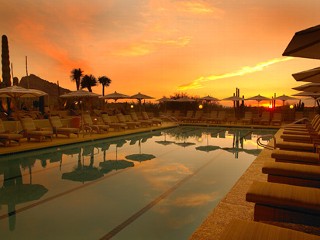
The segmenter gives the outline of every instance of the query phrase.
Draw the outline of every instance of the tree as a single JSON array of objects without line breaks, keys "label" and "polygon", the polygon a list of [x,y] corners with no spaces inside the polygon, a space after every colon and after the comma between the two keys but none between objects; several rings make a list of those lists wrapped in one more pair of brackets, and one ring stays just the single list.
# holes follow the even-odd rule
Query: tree
[{"label": "tree", "polygon": [[87,75],[83,76],[82,80],[81,81],[81,88],[84,89],[82,88],[87,88],[89,92],[92,92],[92,88],[90,88],[97,85],[97,81],[95,77],[91,74],[89,75]]},{"label": "tree", "polygon": [[71,73],[71,77],[70,75],[71,80],[76,82],[76,87],[78,91],[80,89],[81,79],[82,75],[83,77],[83,72],[80,68],[76,69],[76,68],[72,70]]},{"label": "tree", "polygon": [[102,96],[104,96],[104,92],[106,86],[107,87],[110,85],[111,81],[112,80],[105,76],[100,76],[99,78],[98,76],[98,81],[101,85],[102,83]]}]

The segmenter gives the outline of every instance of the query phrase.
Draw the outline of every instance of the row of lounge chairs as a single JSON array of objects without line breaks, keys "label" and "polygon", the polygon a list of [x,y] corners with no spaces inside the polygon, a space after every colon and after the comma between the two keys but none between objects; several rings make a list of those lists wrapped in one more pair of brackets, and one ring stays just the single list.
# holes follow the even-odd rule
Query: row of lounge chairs
[{"label": "row of lounge chairs", "polygon": [[261,115],[257,114],[256,115],[249,111],[245,113],[244,117],[241,119],[236,119],[234,113],[229,113],[223,110],[221,111],[216,111],[214,110],[208,113],[204,113],[200,110],[194,111],[190,110],[186,112],[186,115],[182,116],[179,114],[182,113],[178,110],[174,112],[168,112],[161,117],[164,119],[174,121],[188,122],[192,122],[196,123],[200,122],[205,123],[223,123],[227,122],[232,123],[253,124],[268,125],[282,125],[282,114],[278,112],[272,114],[268,111],[264,111]]},{"label": "row of lounge chairs", "polygon": [[260,222],[283,222],[291,224],[301,224],[307,226],[320,227],[320,158],[318,147],[320,136],[320,115],[316,115],[311,122],[301,122],[289,125],[283,129],[282,135],[280,136],[282,140],[274,143],[275,147],[271,155],[272,160],[266,160],[262,168],[262,173],[267,174],[267,182],[253,182],[246,195],[246,200],[255,203],[254,212],[254,218],[255,222],[249,222],[237,220],[232,221],[220,239],[320,239],[320,236],[313,235],[298,231],[266,224]]},{"label": "row of lounge chairs", "polygon": [[146,112],[142,112],[142,119],[138,118],[136,113],[133,112],[129,115],[118,114],[114,116],[110,116],[106,114],[102,114],[99,118],[92,119],[91,114],[83,114],[81,118],[82,120],[82,124],[76,127],[69,127],[63,124],[59,116],[51,116],[48,121],[50,124],[46,127],[37,127],[34,120],[29,117],[21,118],[20,121],[22,130],[21,134],[7,131],[4,126],[2,120],[0,120],[0,142],[5,146],[7,146],[14,142],[20,144],[20,140],[25,137],[29,141],[34,138],[39,141],[43,141],[48,139],[51,140],[54,134],[58,137],[58,135],[64,135],[70,138],[72,134],[78,136],[80,131],[88,132],[92,133],[93,132],[99,133],[108,132],[111,128],[116,131],[131,129],[142,127],[150,127],[156,125],[161,125],[162,123],[161,119],[150,118]]}]

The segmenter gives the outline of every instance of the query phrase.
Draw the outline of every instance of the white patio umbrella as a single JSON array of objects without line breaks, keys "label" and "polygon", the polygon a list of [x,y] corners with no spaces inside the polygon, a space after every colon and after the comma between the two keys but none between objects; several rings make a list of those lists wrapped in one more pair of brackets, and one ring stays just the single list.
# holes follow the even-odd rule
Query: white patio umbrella
[{"label": "white patio umbrella", "polygon": [[306,58],[316,59],[320,59],[320,25],[319,25],[312,27],[295,33],[295,34],[287,47],[282,55],[285,56],[301,57]]},{"label": "white patio umbrella", "polygon": [[[0,97],[5,98],[11,98],[13,101],[15,106],[17,106],[17,100],[20,98],[27,98],[38,97],[43,96],[48,94],[40,90],[34,89],[27,89],[22,87],[16,86],[11,86],[9,87],[8,87],[0,89]],[[18,116],[19,118],[19,110],[17,107],[16,110]]]},{"label": "white patio umbrella", "polygon": [[[95,93],[82,90],[76,90],[78,91],[73,91],[66,94],[60,95],[61,98],[67,98],[74,99],[80,101],[84,101],[82,100],[92,98],[99,97],[100,95]],[[83,134],[84,137],[83,115],[83,104],[81,104],[81,123]]]},{"label": "white patio umbrella", "polygon": [[300,72],[293,74],[292,73],[293,78],[297,81],[311,82],[316,83],[320,83],[320,67],[317,67],[312,69]]}]

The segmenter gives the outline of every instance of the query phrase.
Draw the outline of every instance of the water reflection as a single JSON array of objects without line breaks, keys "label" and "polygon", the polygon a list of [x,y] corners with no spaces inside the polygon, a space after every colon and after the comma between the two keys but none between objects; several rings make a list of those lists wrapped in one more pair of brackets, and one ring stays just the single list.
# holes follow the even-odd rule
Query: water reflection
[{"label": "water reflection", "polygon": [[[81,152],[79,153],[78,158],[77,165],[74,169],[73,171],[64,173],[62,175],[62,179],[63,179],[80,182],[84,183],[87,181],[92,181],[100,178],[103,177],[103,173],[100,170],[100,169],[94,166],[94,157],[95,153],[94,151],[95,147],[92,145],[87,145],[82,148],[82,162],[81,159]],[[85,165],[85,157],[89,157],[90,161],[89,160],[89,165]]]},{"label": "water reflection", "polygon": [[137,136],[137,137],[131,139],[130,145],[134,145],[138,140],[139,152],[139,153],[127,155],[125,158],[130,160],[137,161],[142,162],[140,161],[145,161],[150,160],[155,158],[156,156],[152,154],[142,153],[142,149],[141,145],[143,145],[140,143],[145,143],[148,139],[153,137],[153,135],[146,135],[142,137]]},{"label": "water reflection", "polygon": [[[0,161],[0,174],[3,175],[3,184],[0,190],[0,205],[7,205],[8,208],[7,213],[9,224],[9,228],[12,232],[15,228],[16,222],[16,205],[40,199],[48,190],[42,185],[32,183],[32,173],[31,168],[35,161],[33,161],[22,159],[10,159],[6,161]],[[28,167],[30,175],[29,182],[28,184],[23,183],[23,179],[20,166]]]}]

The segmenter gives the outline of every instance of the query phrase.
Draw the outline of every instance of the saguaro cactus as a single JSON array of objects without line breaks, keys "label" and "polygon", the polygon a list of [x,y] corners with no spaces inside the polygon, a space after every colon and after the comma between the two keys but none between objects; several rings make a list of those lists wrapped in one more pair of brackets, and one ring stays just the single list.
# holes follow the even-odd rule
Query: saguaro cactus
[{"label": "saguaro cactus", "polygon": [[1,54],[2,60],[2,77],[5,87],[7,87],[11,86],[11,79],[10,68],[9,51],[8,40],[6,35],[3,35],[2,38],[2,56]]}]

